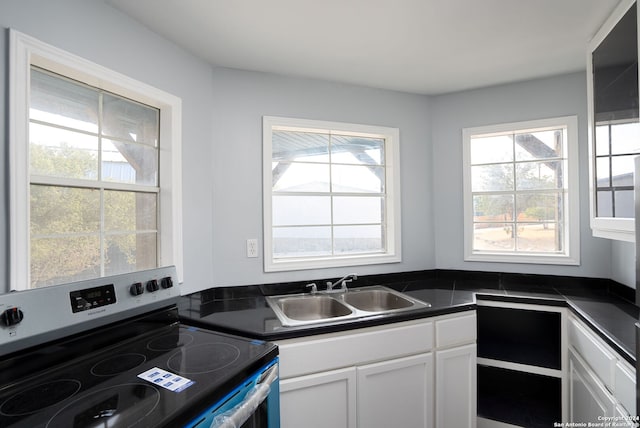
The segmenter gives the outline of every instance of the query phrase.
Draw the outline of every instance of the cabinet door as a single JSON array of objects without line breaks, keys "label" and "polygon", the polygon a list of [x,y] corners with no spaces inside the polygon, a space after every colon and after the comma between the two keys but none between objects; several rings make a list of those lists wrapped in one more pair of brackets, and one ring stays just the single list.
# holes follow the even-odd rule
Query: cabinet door
[{"label": "cabinet door", "polygon": [[356,368],[349,368],[282,380],[280,384],[280,411],[282,428],[356,428]]},{"label": "cabinet door", "polygon": [[633,159],[640,151],[632,136],[640,133],[639,111],[637,8],[635,0],[622,0],[589,44],[587,60],[588,84],[589,137],[591,200],[591,225],[594,236],[634,242],[634,170]]},{"label": "cabinet door", "polygon": [[436,427],[447,427],[474,428],[476,424],[476,379],[476,345],[473,344],[436,352]]},{"label": "cabinet door", "polygon": [[582,362],[581,359],[570,351],[569,354],[569,417],[572,422],[595,423],[600,421],[599,416],[614,416],[615,403],[611,395],[607,392],[606,388],[602,385]]},{"label": "cabinet door", "polygon": [[637,428],[637,424],[635,422],[635,416],[630,416],[628,412],[624,408],[620,406],[616,406],[615,411],[615,417],[618,419],[614,419],[616,425],[612,425],[612,426]]},{"label": "cabinet door", "polygon": [[433,357],[432,353],[428,353],[357,367],[358,389],[357,418],[359,428],[383,428],[396,427],[429,428],[433,427]]},{"label": "cabinet door", "polygon": [[616,358],[611,349],[586,326],[572,316],[568,325],[568,334],[569,344],[582,359],[586,365],[594,374],[608,389],[613,391],[616,365]]},{"label": "cabinet door", "polygon": [[628,415],[637,415],[636,410],[636,376],[634,368],[625,362],[618,361],[616,365],[615,378],[614,382],[615,386],[615,391],[614,396]]}]

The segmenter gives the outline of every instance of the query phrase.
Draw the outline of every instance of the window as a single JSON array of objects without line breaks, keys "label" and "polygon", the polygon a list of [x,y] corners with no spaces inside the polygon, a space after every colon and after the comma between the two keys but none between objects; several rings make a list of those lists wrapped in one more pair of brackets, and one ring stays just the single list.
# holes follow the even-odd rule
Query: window
[{"label": "window", "polygon": [[593,236],[610,239],[632,242],[636,241],[634,202],[634,158],[640,154],[639,98],[638,65],[638,33],[637,6],[635,1],[622,1],[589,43],[587,53],[587,91],[589,152],[590,222]]},{"label": "window", "polygon": [[466,129],[463,130],[464,154],[465,260],[560,264],[579,264],[579,239],[577,153],[577,117],[568,117]]},{"label": "window", "polygon": [[33,288],[174,264],[181,270],[180,181],[180,100],[172,96],[47,45],[22,34],[11,31],[12,67],[11,167],[13,180],[11,188],[11,288],[15,290]]},{"label": "window", "polygon": [[595,179],[596,201],[595,208],[597,217],[627,218],[634,218],[634,159],[640,151],[640,125],[636,119],[630,121],[602,122],[597,123],[595,127]]},{"label": "window", "polygon": [[264,238],[265,271],[273,271],[395,262],[400,261],[400,250],[399,130],[394,128],[271,117],[263,117],[264,168]]}]

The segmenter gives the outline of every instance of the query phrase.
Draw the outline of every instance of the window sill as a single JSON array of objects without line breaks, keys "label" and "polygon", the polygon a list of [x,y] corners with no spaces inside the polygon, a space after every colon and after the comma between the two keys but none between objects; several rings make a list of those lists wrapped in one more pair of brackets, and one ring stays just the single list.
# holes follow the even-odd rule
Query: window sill
[{"label": "window sill", "polygon": [[595,237],[628,242],[635,242],[635,220],[630,218],[592,218],[591,223],[592,235]]},{"label": "window sill", "polygon": [[377,255],[368,254],[362,255],[345,256],[337,258],[333,257],[308,259],[309,258],[297,258],[274,260],[266,259],[264,269],[265,272],[275,272],[299,270],[303,270],[327,268],[368,265],[394,263],[400,263],[402,259],[400,254],[381,254]]},{"label": "window sill", "polygon": [[493,253],[485,252],[487,253],[476,253],[465,256],[464,261],[481,262],[512,263],[531,264],[568,265],[580,265],[580,259],[576,257],[572,257],[564,254],[553,255],[519,254],[493,252]]}]

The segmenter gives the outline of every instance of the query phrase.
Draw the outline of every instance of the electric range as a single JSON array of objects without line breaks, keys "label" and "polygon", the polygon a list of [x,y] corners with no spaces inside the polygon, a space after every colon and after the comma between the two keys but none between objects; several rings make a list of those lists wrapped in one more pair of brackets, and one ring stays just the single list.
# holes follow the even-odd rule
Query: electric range
[{"label": "electric range", "polygon": [[266,342],[252,340],[199,328],[179,322],[176,302],[179,295],[174,267],[170,267],[14,293],[0,296],[0,423],[1,427],[150,427],[209,426],[215,410],[237,394],[238,390],[251,377],[277,364],[277,346]]}]

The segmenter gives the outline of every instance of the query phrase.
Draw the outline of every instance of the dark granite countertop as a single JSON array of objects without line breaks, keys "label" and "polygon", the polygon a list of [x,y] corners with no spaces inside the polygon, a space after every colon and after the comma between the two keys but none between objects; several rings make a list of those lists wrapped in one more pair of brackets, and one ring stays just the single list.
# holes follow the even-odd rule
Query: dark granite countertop
[{"label": "dark granite countertop", "polygon": [[439,270],[366,276],[359,278],[352,286],[384,285],[418,299],[430,303],[431,307],[402,313],[376,316],[347,321],[294,327],[283,327],[266,301],[264,296],[305,292],[304,286],[310,281],[301,282],[214,288],[181,297],[179,304],[180,317],[193,324],[226,332],[270,341],[354,329],[422,318],[475,309],[477,300],[486,300],[568,307],[631,364],[635,366],[635,323],[639,320],[640,310],[633,302],[636,291],[611,280],[600,279],[516,274]]}]

